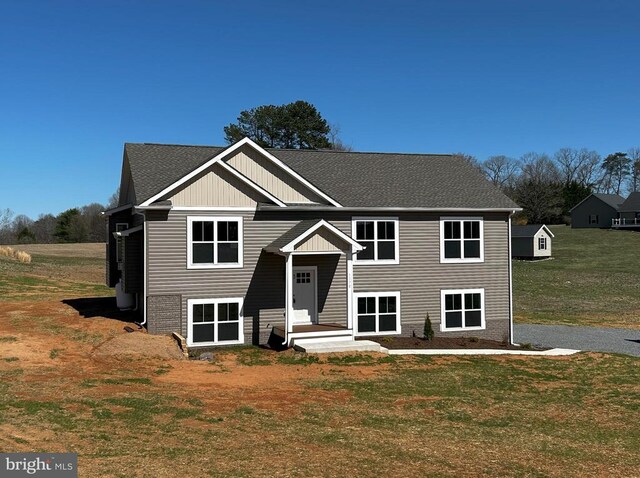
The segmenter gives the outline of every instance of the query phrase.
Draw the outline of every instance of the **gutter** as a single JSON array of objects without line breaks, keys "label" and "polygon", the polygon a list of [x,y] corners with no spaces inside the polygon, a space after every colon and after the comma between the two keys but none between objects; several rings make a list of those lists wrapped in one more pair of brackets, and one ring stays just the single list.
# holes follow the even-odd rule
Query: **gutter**
[{"label": "gutter", "polygon": [[521,208],[450,208],[398,207],[343,207],[339,208],[331,206],[288,206],[284,208],[276,206],[264,205],[258,205],[257,210],[262,211],[302,211],[313,212],[317,211],[356,212],[433,212],[460,213],[486,212],[507,213],[513,213],[524,210]]}]

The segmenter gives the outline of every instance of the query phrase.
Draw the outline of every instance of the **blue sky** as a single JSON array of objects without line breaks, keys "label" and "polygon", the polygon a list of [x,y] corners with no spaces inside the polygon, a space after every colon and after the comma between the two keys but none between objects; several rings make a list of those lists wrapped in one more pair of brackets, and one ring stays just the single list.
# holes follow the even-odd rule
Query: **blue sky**
[{"label": "blue sky", "polygon": [[529,151],[552,152],[563,146],[592,148],[603,154],[639,145],[640,77],[640,4],[635,1],[495,1],[491,0],[270,2],[264,1],[19,1],[0,4],[0,160],[1,166],[0,207],[33,216],[107,199],[118,185],[124,141],[193,144],[223,144],[223,126],[233,121],[241,110],[264,104],[280,104],[301,99],[314,103],[326,119],[341,126],[343,141],[360,151],[466,152],[482,159],[494,154],[517,156]]}]

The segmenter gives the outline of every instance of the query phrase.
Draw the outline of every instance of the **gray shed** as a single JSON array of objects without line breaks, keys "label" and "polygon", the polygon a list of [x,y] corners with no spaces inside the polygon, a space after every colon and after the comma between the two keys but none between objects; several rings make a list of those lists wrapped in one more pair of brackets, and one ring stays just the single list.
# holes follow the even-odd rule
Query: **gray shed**
[{"label": "gray shed", "polygon": [[541,259],[551,257],[551,241],[554,236],[546,225],[529,225],[519,226],[515,225],[511,227],[512,257],[516,258],[533,259]]},{"label": "gray shed", "polygon": [[624,202],[624,198],[617,194],[593,193],[579,203],[570,211],[572,228],[612,228],[613,220],[618,218],[618,208]]}]

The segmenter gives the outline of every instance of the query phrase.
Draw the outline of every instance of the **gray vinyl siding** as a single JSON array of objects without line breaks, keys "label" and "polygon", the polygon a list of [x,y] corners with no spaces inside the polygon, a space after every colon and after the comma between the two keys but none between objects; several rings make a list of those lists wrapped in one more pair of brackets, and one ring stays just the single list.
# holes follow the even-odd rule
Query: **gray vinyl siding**
[{"label": "gray vinyl siding", "polygon": [[[351,214],[339,212],[324,213],[318,212],[194,212],[173,211],[168,214],[148,213],[148,296],[180,295],[182,299],[181,315],[173,321],[175,330],[187,335],[187,299],[244,297],[244,329],[246,342],[264,343],[273,326],[284,324],[284,290],[285,270],[283,257],[264,252],[262,248],[269,244],[301,220],[323,218],[351,236]],[[484,214],[484,262],[469,264],[440,264],[439,214],[407,213],[389,215],[400,219],[400,264],[377,266],[354,264],[354,292],[401,292],[401,327],[403,335],[422,334],[426,313],[430,315],[436,334],[440,335],[440,294],[442,289],[485,288],[486,330],[467,333],[442,332],[446,336],[469,335],[500,340],[509,338],[509,277],[508,214]],[[243,216],[244,267],[240,269],[187,270],[187,216]],[[344,255],[311,255],[294,257],[294,265],[318,265],[318,296],[319,322],[346,323],[346,259]],[[155,318],[149,313],[148,319],[151,324]]]},{"label": "gray vinyl siding", "polygon": [[[590,196],[571,211],[571,228],[610,228],[612,225],[612,219],[619,217],[616,209],[594,196]],[[598,215],[598,224],[589,224],[589,216],[593,214]]]},{"label": "gray vinyl siding", "polygon": [[[354,265],[354,293],[400,291],[401,313],[401,335],[406,336],[416,335],[422,336],[425,319],[428,312],[436,335],[449,336],[476,336],[498,340],[509,339],[509,272],[508,215],[484,215],[484,263],[440,263],[440,215],[411,213],[399,216],[400,260],[398,265],[371,266],[367,265]],[[441,306],[441,289],[470,289],[485,288],[485,307],[486,331],[440,332]]]},{"label": "gray vinyl siding", "polygon": [[[215,212],[175,211],[168,214],[147,213],[148,241],[148,296],[182,295],[182,315],[175,318],[174,329],[187,336],[187,304],[189,299],[208,298],[244,298],[243,308],[245,341],[249,343],[265,343],[273,327],[284,324],[285,274],[285,257],[265,252],[261,249],[298,223],[300,219],[285,218],[271,221],[254,220],[254,212]],[[243,268],[187,270],[187,216],[243,216]],[[294,257],[293,266],[318,265],[318,317],[320,323],[335,322],[346,324],[346,259],[344,255],[310,255]]]}]

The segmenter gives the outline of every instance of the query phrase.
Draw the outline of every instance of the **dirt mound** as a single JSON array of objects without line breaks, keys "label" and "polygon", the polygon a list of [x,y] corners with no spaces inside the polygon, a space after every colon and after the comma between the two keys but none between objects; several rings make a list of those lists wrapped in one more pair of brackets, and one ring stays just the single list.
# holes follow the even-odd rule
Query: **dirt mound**
[{"label": "dirt mound", "polygon": [[135,356],[152,358],[173,359],[180,360],[185,358],[173,338],[166,336],[159,336],[146,334],[146,333],[136,332],[118,335],[96,347],[91,354],[97,356],[128,357]]}]

